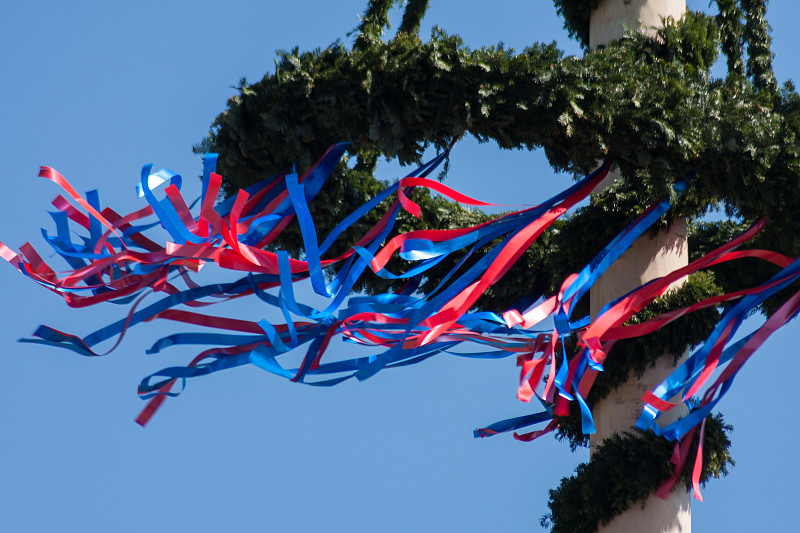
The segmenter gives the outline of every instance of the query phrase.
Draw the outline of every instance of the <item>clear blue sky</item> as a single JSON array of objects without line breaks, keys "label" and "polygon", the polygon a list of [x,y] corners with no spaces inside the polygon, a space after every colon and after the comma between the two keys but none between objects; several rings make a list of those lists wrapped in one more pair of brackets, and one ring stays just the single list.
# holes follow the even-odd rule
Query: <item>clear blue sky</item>
[{"label": "clear blue sky", "polygon": [[[369,381],[322,390],[291,384],[251,367],[193,381],[183,396],[168,403],[145,430],[132,422],[143,404],[134,393],[139,379],[154,370],[188,361],[193,352],[172,350],[154,357],[143,354],[150,342],[170,331],[170,325],[148,324],[135,329],[112,356],[89,360],[63,351],[14,342],[42,323],[81,335],[120,317],[124,310],[114,306],[75,311],[7,266],[0,265],[3,300],[0,345],[3,379],[0,401],[4,437],[0,444],[0,531],[16,532],[271,531],[419,531],[538,530],[549,491],[586,456],[548,438],[526,445],[507,437],[473,440],[472,428],[530,410],[515,399],[515,361],[476,362],[440,357],[415,367],[386,372]],[[127,212],[140,205],[133,190],[141,165],[151,162],[191,177],[201,173],[201,161],[189,148],[201,139],[242,76],[256,80],[273,67],[274,50],[296,46],[309,50],[343,38],[356,25],[367,0],[228,1],[58,2],[5,0],[0,25],[0,45],[3,50],[0,105],[4,200],[0,216],[0,239],[15,248],[28,239],[42,246],[39,228],[51,226],[46,210],[58,190],[53,184],[36,178],[39,165],[54,166],[81,191],[98,188],[105,204]],[[770,340],[746,367],[720,408],[735,427],[733,452],[738,464],[728,479],[712,482],[704,492],[706,503],[693,503],[695,531],[785,531],[796,527],[794,496],[800,463],[789,450],[800,437],[793,415],[798,323],[792,323]],[[432,0],[423,34],[435,23],[475,46],[501,41],[518,48],[535,41],[557,41],[568,54],[580,53],[566,35],[550,1],[506,0],[492,2]],[[503,152],[467,139],[454,149],[448,185],[493,202],[534,203],[570,184],[567,176],[554,176],[538,153]],[[774,2],[768,17],[774,28],[777,75],[782,81],[800,72],[793,45],[800,7],[794,2]],[[235,310],[243,316],[262,318],[258,304],[246,304]],[[706,9],[706,1],[689,1],[690,8]],[[186,190],[198,193],[197,183],[190,179]]]}]

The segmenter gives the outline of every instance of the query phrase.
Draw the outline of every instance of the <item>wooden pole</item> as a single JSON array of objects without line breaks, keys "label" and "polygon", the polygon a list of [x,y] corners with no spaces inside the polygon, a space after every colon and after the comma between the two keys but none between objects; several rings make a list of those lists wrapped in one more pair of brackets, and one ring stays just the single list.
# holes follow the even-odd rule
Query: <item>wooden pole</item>
[{"label": "wooden pole", "polygon": [[[644,235],[600,278],[591,291],[591,314],[595,317],[604,304],[651,280],[688,264],[686,220],[675,220],[669,230],[660,233],[654,238]],[[680,18],[686,9],[685,0],[602,0],[590,17],[590,47],[595,48],[621,36],[625,27],[636,28],[652,35],[655,27],[661,26],[661,17]],[[666,354],[640,380],[631,375],[628,382],[614,391],[594,407],[593,414],[597,432],[591,439],[592,449],[614,433],[630,430],[634,426],[642,407],[641,396],[646,390],[655,388],[673,369],[671,354]],[[664,501],[651,493],[643,510],[639,503],[598,530],[603,533],[633,532],[638,533],[689,533],[691,529],[690,494],[679,487]],[[663,420],[666,424],[686,413],[673,408],[671,420]],[[601,188],[620,178],[618,174],[601,184]]]}]

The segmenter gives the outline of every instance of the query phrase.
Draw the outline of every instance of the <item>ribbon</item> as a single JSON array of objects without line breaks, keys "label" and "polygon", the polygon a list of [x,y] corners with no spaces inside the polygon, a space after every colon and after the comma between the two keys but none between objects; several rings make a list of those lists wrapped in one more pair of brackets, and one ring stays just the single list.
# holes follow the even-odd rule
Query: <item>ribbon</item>
[{"label": "ribbon", "polygon": [[[30,338],[21,340],[65,348],[85,356],[99,356],[97,344],[116,338],[113,351],[129,328],[159,318],[215,331],[174,333],[156,341],[147,352],[154,354],[175,345],[208,346],[186,366],[168,367],[142,379],[138,393],[150,402],[136,421],[144,426],[168,396],[178,396],[188,379],[248,364],[292,381],[326,388],[350,379],[368,379],[383,369],[416,364],[438,354],[487,359],[515,357],[520,371],[516,397],[527,403],[536,396],[545,411],[499,422],[474,431],[480,438],[547,422],[545,428],[514,437],[527,442],[553,430],[574,400],[579,406],[584,434],[595,431],[590,408],[585,399],[617,340],[646,335],[694,311],[727,303],[728,308],[709,339],[660,386],[644,395],[646,404],[638,425],[677,440],[700,424],[700,447],[692,476],[696,491],[702,464],[703,419],[730,387],[737,372],[770,334],[790,320],[800,309],[800,295],[794,295],[759,331],[737,343],[730,342],[744,317],[768,298],[800,278],[800,261],[766,250],[735,250],[765,226],[761,219],[736,239],[693,262],[608,304],[594,321],[571,318],[576,305],[606,269],[671,206],[666,198],[651,205],[580,271],[567,277],[557,293],[524,309],[512,308],[501,314],[470,312],[481,296],[502,278],[527,249],[553,222],[585,198],[608,173],[610,161],[571,187],[539,205],[510,212],[469,228],[394,232],[400,208],[419,218],[422,210],[408,195],[415,188],[428,189],[464,205],[493,206],[426,178],[448,155],[446,151],[390,186],[342,220],[320,243],[309,206],[349,145],[336,144],[304,175],[287,171],[260,182],[215,205],[222,178],[216,172],[216,155],[208,154],[204,159],[202,194],[196,202],[186,202],[180,192],[181,176],[168,170],[153,172],[150,164],[142,169],[138,191],[148,204],[125,216],[101,207],[98,192],[87,193],[84,200],[57,171],[43,166],[39,175],[61,186],[67,195],[54,200],[55,234],[43,232],[46,242],[70,269],[60,274],[27,242],[17,253],[0,242],[0,256],[30,279],[64,298],[71,308],[110,302],[131,306],[126,316],[81,338],[43,325]],[[629,327],[623,323],[663,293],[674,281],[703,268],[744,258],[756,258],[776,264],[783,270],[762,285],[708,299]],[[185,310],[251,296],[280,311],[285,323],[242,320]],[[668,400],[680,392],[682,403],[705,389],[701,403],[690,415],[662,430],[654,423],[659,414],[675,406]],[[365,274],[408,282],[398,292],[347,298]],[[327,253],[350,227],[388,202],[377,223],[335,258]],[[305,255],[299,260],[274,247],[275,240],[293,219],[300,227]],[[208,263],[246,274],[234,282],[199,285],[190,276]],[[324,359],[327,348],[335,337],[378,352],[331,363]],[[425,299],[414,293],[429,270],[457,254],[462,254]],[[320,310],[296,300],[294,284],[306,280],[326,301]],[[285,368],[281,356],[302,347],[306,353],[298,368]],[[161,245],[144,234],[159,225],[165,228],[171,240]],[[412,264],[403,272],[388,271],[395,256]],[[556,329],[544,333],[533,328],[551,316]],[[676,469],[687,460],[683,442],[674,454]],[[568,359],[567,345],[577,338],[576,355]],[[673,187],[678,195],[688,186],[682,180]],[[708,382],[719,368],[723,372],[709,387]],[[485,252],[477,261],[468,261],[479,251]],[[161,200],[155,191],[164,186]],[[457,349],[469,343],[473,350]]]}]

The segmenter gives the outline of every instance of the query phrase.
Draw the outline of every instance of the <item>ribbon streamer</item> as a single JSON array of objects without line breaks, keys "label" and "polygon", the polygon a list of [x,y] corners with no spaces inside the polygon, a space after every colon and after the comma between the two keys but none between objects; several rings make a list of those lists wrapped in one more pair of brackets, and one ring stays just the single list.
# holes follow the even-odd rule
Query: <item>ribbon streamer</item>
[{"label": "ribbon streamer", "polygon": [[[577,303],[612,263],[671,207],[667,198],[652,204],[581,270],[565,279],[557,293],[524,309],[511,308],[500,314],[472,311],[481,296],[497,282],[549,226],[590,194],[610,170],[610,161],[565,191],[540,204],[510,212],[469,228],[396,232],[394,226],[401,208],[418,217],[422,212],[407,194],[414,188],[427,189],[459,203],[476,206],[493,205],[467,196],[426,177],[449,155],[444,152],[390,186],[341,221],[320,243],[309,205],[349,146],[336,144],[303,176],[287,170],[214,205],[222,180],[216,172],[216,155],[208,154],[204,161],[201,198],[187,203],[180,193],[181,176],[166,170],[153,172],[150,164],[142,169],[138,191],[148,204],[125,216],[101,207],[98,193],[90,192],[83,199],[57,171],[43,166],[39,175],[61,186],[67,194],[53,201],[55,233],[42,232],[46,242],[70,269],[59,274],[28,242],[15,252],[0,242],[0,255],[31,280],[63,297],[69,307],[82,307],[107,302],[130,306],[126,316],[81,338],[41,325],[31,338],[21,340],[64,348],[86,356],[99,356],[97,345],[116,338],[113,351],[129,328],[158,319],[208,328],[208,332],[175,333],[154,342],[147,352],[154,354],[176,345],[206,346],[187,366],[165,368],[141,380],[139,396],[150,401],[136,420],[144,426],[168,397],[180,394],[188,379],[248,364],[295,382],[328,387],[353,378],[364,381],[386,368],[416,364],[438,354],[485,359],[516,357],[519,374],[517,397],[526,403],[536,396],[544,411],[491,424],[474,432],[480,438],[544,423],[545,428],[514,437],[527,442],[553,430],[574,401],[578,404],[585,434],[595,431],[586,397],[617,340],[647,335],[681,317],[707,307],[727,305],[721,321],[705,343],[660,386],[644,395],[645,408],[637,425],[677,441],[692,432],[704,419],[729,388],[737,372],[768,336],[791,319],[800,310],[800,293],[796,294],[755,333],[738,342],[731,341],[744,318],[763,301],[800,278],[800,261],[767,250],[735,250],[765,227],[765,219],[717,250],[606,305],[595,320],[571,317]],[[624,325],[634,314],[663,294],[675,280],[713,265],[748,257],[768,261],[782,268],[778,274],[760,286],[704,300],[636,325]],[[254,297],[282,313],[283,323],[243,320],[190,310],[244,297]],[[365,274],[407,282],[398,292],[366,296],[349,294]],[[336,258],[327,253],[353,224],[380,208],[379,221]],[[274,247],[275,238],[295,219],[300,229],[305,256],[299,260]],[[199,285],[191,276],[208,263],[244,274],[234,282]],[[686,403],[703,390],[702,399],[690,415],[662,429],[655,422],[659,415],[675,406],[673,396]],[[455,253],[461,256],[426,298],[415,292],[426,272]],[[338,361],[326,360],[326,350],[334,338],[374,349],[372,354]],[[326,302],[321,310],[296,300],[294,284],[306,280]],[[145,234],[163,225],[172,240],[161,245]],[[403,273],[388,270],[395,256],[412,263]],[[674,459],[676,471],[686,462],[686,446],[677,446]],[[306,351],[298,365],[285,364],[287,353]],[[554,319],[555,329],[535,330],[548,316]],[[673,189],[678,195],[691,184],[678,180]],[[721,368],[721,375],[709,385],[710,377]]]}]

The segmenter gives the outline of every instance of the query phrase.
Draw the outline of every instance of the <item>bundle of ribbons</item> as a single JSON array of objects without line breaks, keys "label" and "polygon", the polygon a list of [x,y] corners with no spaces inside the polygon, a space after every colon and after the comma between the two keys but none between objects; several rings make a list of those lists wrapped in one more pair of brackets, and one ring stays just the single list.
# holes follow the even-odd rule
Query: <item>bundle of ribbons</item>
[{"label": "bundle of ribbons", "polygon": [[[654,203],[633,221],[582,270],[565,278],[558,293],[525,309],[509,309],[503,313],[470,312],[487,289],[498,282],[525,250],[559,217],[588,196],[608,173],[610,161],[565,191],[538,205],[504,214],[482,224],[460,229],[393,232],[400,208],[418,217],[421,209],[408,196],[409,189],[424,188],[471,207],[493,205],[465,196],[427,177],[447,156],[446,151],[401,179],[341,221],[320,244],[308,205],[347,150],[347,143],[335,145],[302,177],[291,171],[269,178],[217,204],[221,183],[213,153],[205,156],[199,212],[195,217],[180,193],[182,177],[168,170],[152,172],[152,164],[143,168],[138,190],[148,205],[124,217],[101,205],[96,190],[81,197],[56,170],[43,166],[39,175],[60,185],[67,195],[54,199],[55,235],[42,231],[48,244],[70,267],[59,274],[27,243],[16,253],[0,242],[0,255],[26,276],[62,297],[70,308],[109,302],[129,305],[128,315],[81,338],[43,325],[23,341],[62,347],[86,356],[104,355],[94,349],[100,342],[117,340],[105,354],[117,347],[127,329],[145,321],[164,319],[207,328],[210,332],[176,333],[155,341],[148,354],[176,345],[209,345],[186,366],[165,368],[141,380],[138,395],[149,401],[136,421],[144,426],[167,397],[179,394],[188,379],[248,364],[299,383],[328,387],[352,378],[366,380],[383,369],[414,364],[441,353],[489,359],[516,356],[520,372],[518,398],[528,403],[535,395],[543,406],[542,412],[499,422],[473,432],[479,438],[541,424],[545,427],[514,437],[527,442],[557,428],[557,416],[568,414],[570,402],[577,402],[585,435],[596,431],[585,399],[616,340],[642,336],[698,309],[725,306],[721,319],[705,343],[655,389],[646,393],[637,426],[676,441],[676,469],[698,427],[728,390],[738,371],[761,344],[800,310],[800,293],[794,295],[755,332],[734,342],[736,332],[753,308],[800,277],[800,261],[766,250],[736,250],[766,225],[762,218],[735,239],[678,270],[650,282],[607,304],[595,319],[571,316],[576,304],[602,273],[671,207],[667,199]],[[708,299],[631,326],[625,323],[680,279],[705,267],[752,256],[779,266],[780,272],[760,286]],[[281,312],[283,322],[250,321],[202,313],[197,309],[250,296]],[[380,221],[337,258],[326,254],[346,230],[372,210],[384,209]],[[362,275],[408,280],[401,291],[371,296],[350,295]],[[338,336],[352,343],[373,347],[372,354],[333,362],[322,359],[332,339]],[[433,291],[422,297],[416,290],[425,272],[456,252],[462,257]],[[296,220],[303,236],[304,259],[295,259],[272,244],[291,221]],[[244,275],[232,282],[201,285],[192,277],[206,262]],[[304,279],[328,303],[321,309],[296,301],[294,285]],[[664,427],[656,423],[659,415],[683,403],[690,405],[690,414]],[[395,254],[414,265],[405,272],[391,273],[385,266]],[[293,369],[281,364],[287,353],[304,348],[302,362]],[[171,239],[162,246],[144,234],[161,226]],[[566,338],[578,338],[578,354],[567,358]],[[467,259],[483,247],[489,250],[469,267]],[[550,317],[554,327],[547,331],[534,329]],[[682,180],[673,185],[677,195],[691,185]],[[144,306],[145,297],[157,300]]]}]

